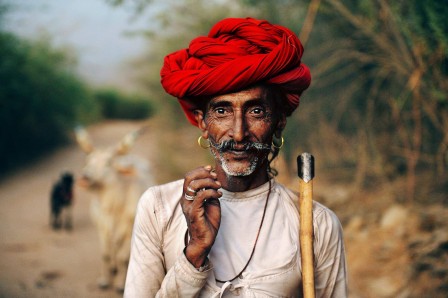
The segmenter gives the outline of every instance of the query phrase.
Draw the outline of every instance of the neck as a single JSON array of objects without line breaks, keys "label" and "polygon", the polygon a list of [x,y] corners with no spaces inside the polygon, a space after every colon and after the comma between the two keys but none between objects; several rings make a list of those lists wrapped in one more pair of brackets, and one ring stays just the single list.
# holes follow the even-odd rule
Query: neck
[{"label": "neck", "polygon": [[267,172],[267,167],[261,167],[248,176],[230,176],[226,174],[222,168],[217,164],[215,170],[216,171],[218,180],[221,184],[223,188],[229,191],[234,192],[241,192],[253,189],[265,183],[269,180],[269,176]]}]

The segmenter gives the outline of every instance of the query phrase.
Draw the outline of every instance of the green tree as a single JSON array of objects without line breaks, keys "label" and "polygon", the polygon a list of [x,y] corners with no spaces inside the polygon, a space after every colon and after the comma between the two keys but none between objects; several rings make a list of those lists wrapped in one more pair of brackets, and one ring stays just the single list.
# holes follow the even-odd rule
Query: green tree
[{"label": "green tree", "polygon": [[134,94],[132,95],[125,94],[118,90],[111,88],[104,88],[95,91],[94,94],[95,99],[99,104],[102,116],[107,119],[146,119],[153,115],[154,111],[152,102],[147,98],[141,95]]},{"label": "green tree", "polygon": [[[355,168],[355,181],[359,186],[375,177],[391,178],[397,174],[404,173],[408,176],[407,197],[412,200],[416,184],[416,172],[418,166],[434,168],[433,174],[440,176],[446,175],[448,146],[447,76],[448,70],[448,26],[445,20],[448,10],[447,1],[403,1],[365,0],[361,1],[339,0],[317,1],[283,0],[284,5],[295,5],[304,9],[317,2],[320,6],[304,56],[304,62],[310,66],[313,77],[312,87],[302,96],[306,104],[291,119],[286,133],[290,142],[286,148],[291,154],[297,147],[306,147],[322,154],[324,165]],[[242,3],[258,9],[261,17],[276,16],[280,9],[269,0],[242,0]],[[305,18],[292,19],[288,11],[283,11],[280,23],[292,28],[304,26]],[[301,137],[293,137],[298,131]]]},{"label": "green tree", "polygon": [[448,6],[442,2],[432,1],[422,3],[418,1],[396,1],[390,4],[386,1],[361,1],[357,2],[336,0],[328,0],[321,8],[321,25],[315,27],[314,40],[310,40],[311,56],[318,80],[314,87],[328,92],[319,92],[319,99],[324,105],[331,106],[333,111],[325,116],[339,132],[353,140],[357,147],[356,155],[358,182],[362,183],[368,174],[366,164],[377,164],[376,171],[378,176],[389,177],[402,171],[408,176],[407,197],[411,200],[414,196],[417,165],[427,165],[435,169],[438,165],[439,176],[443,174],[446,168],[446,163],[443,159],[447,152],[446,135],[448,130],[447,115],[447,26],[443,20],[448,10]]},{"label": "green tree", "polygon": [[77,122],[84,122],[93,119],[95,108],[89,89],[75,74],[73,60],[66,52],[53,49],[48,41],[44,40],[32,42],[21,39],[9,33],[0,32],[0,132],[2,143],[0,147],[0,163],[2,167],[2,173],[41,155],[66,141],[71,130]]}]

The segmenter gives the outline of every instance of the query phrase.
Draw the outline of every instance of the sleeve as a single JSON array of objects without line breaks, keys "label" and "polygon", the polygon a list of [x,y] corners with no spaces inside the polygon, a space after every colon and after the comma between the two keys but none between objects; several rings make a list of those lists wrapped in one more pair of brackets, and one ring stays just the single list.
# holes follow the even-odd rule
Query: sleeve
[{"label": "sleeve", "polygon": [[157,196],[154,188],[151,188],[144,193],[139,202],[135,219],[131,247],[131,253],[126,280],[124,297],[134,298],[147,297],[197,297],[206,281],[210,268],[200,271],[190,264],[183,253],[180,254],[173,267],[166,271],[163,249],[163,239],[164,227],[160,220],[161,205],[156,202],[161,199]]},{"label": "sleeve", "polygon": [[342,228],[338,218],[332,211],[324,207],[317,215],[315,219],[317,223],[314,228],[316,237],[314,250],[315,258],[315,281],[316,297],[335,297],[339,298],[348,296],[347,283],[347,272]]}]

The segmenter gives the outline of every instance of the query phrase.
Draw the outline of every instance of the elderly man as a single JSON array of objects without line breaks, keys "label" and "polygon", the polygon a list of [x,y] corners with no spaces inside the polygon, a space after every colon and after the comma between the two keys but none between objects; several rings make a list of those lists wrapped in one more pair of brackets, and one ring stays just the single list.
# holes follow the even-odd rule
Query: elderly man
[{"label": "elderly man", "polygon": [[[148,189],[141,198],[135,222],[130,261],[125,289],[125,297],[301,297],[301,273],[298,225],[297,195],[275,180],[270,164],[277,155],[283,142],[281,135],[287,119],[298,105],[300,96],[310,83],[309,69],[301,62],[303,48],[295,34],[287,28],[251,18],[241,19],[230,18],[220,21],[211,30],[208,37],[198,37],[191,42],[189,48],[168,55],[161,70],[162,84],[168,93],[178,98],[189,121],[200,129],[199,145],[210,150],[215,160],[214,165],[201,166],[187,173],[183,179]],[[345,257],[341,226],[334,212],[314,201],[313,212],[315,240],[314,245],[316,297],[347,297]]]}]

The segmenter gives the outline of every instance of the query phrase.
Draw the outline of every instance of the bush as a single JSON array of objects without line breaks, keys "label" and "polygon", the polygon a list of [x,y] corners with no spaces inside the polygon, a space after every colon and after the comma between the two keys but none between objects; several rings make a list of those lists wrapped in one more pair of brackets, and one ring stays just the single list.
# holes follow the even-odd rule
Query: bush
[{"label": "bush", "polygon": [[103,89],[95,92],[95,98],[100,106],[102,116],[107,119],[131,119],[133,120],[149,118],[153,113],[153,104],[145,97],[137,95],[126,95],[115,90],[111,89]]},{"label": "bush", "polygon": [[2,142],[0,149],[0,162],[3,174],[7,171],[35,158],[63,143],[68,140],[69,134],[76,123],[92,120],[95,116],[95,104],[88,88],[74,73],[74,66],[66,52],[53,49],[48,41],[38,41],[34,42],[26,41],[8,33],[0,32],[0,80],[1,84],[0,93],[0,134]]}]

